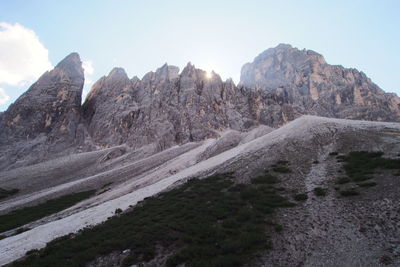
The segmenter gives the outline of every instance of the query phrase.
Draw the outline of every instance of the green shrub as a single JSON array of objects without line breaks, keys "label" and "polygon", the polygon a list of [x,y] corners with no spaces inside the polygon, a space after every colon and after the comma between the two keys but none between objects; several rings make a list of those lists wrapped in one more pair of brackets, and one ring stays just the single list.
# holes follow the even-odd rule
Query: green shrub
[{"label": "green shrub", "polygon": [[286,165],[290,162],[289,161],[285,160],[279,160],[278,162],[277,160],[277,165]]},{"label": "green shrub", "polygon": [[351,181],[350,178],[346,177],[341,177],[337,179],[335,183],[338,184],[342,184],[349,183]]},{"label": "green shrub", "polygon": [[19,234],[30,230],[30,228],[25,228],[24,227],[17,229],[15,232],[15,234]]},{"label": "green shrub", "polygon": [[157,248],[175,248],[167,260],[167,266],[175,266],[183,264],[187,266],[240,266],[251,261],[259,251],[270,248],[270,243],[266,234],[266,227],[274,227],[273,224],[266,224],[266,220],[276,208],[293,206],[286,198],[277,194],[273,186],[267,183],[259,185],[253,184],[234,184],[229,178],[222,175],[217,175],[201,180],[193,179],[178,187],[155,197],[150,197],[143,201],[132,210],[113,217],[102,224],[81,231],[77,234],[64,237],[51,242],[43,249],[14,264],[16,266],[83,266],[100,255],[106,255],[114,251],[130,249],[130,253],[124,260],[124,266],[128,266],[153,259],[156,255]]},{"label": "green shrub", "polygon": [[297,201],[304,201],[308,199],[308,197],[306,193],[302,193],[294,195],[294,199]]},{"label": "green shrub", "polygon": [[400,160],[398,159],[382,158],[383,152],[380,151],[374,152],[358,151],[354,151],[349,153],[345,160],[344,168],[348,176],[354,181],[358,182],[367,180],[372,178],[377,168],[378,169],[400,169]]},{"label": "green shrub", "polygon": [[51,200],[41,204],[16,210],[4,215],[0,215],[0,233],[10,230],[55,213],[65,209],[93,195],[96,191],[87,191],[63,196],[59,198]]},{"label": "green shrub", "polygon": [[358,186],[363,187],[372,187],[377,185],[377,183],[375,182],[365,182],[361,183],[357,183]]},{"label": "green shrub", "polygon": [[317,196],[326,196],[327,192],[327,189],[325,188],[317,187],[313,189],[314,194]]},{"label": "green shrub", "polygon": [[346,197],[349,196],[354,196],[359,195],[359,193],[355,188],[351,188],[349,189],[341,190],[340,193],[341,195]]},{"label": "green shrub", "polygon": [[19,189],[11,189],[7,190],[7,189],[0,188],[0,199],[6,198],[19,192]]},{"label": "green shrub", "polygon": [[275,172],[282,173],[291,173],[291,171],[288,167],[282,166],[278,166],[276,168],[275,166],[272,170]]},{"label": "green shrub", "polygon": [[267,173],[266,174],[258,176],[252,179],[251,178],[251,183],[256,184],[272,184],[279,183],[280,181],[277,177]]},{"label": "green shrub", "polygon": [[278,225],[274,225],[276,226],[274,227],[276,232],[280,232],[283,231],[283,226],[280,224],[276,224]]}]

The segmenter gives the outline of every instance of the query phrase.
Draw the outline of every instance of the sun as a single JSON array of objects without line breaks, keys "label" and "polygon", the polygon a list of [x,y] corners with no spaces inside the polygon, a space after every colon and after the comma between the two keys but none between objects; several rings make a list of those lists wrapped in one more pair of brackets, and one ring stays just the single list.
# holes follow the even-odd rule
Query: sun
[{"label": "sun", "polygon": [[206,71],[206,77],[207,79],[211,79],[213,75],[212,71]]}]

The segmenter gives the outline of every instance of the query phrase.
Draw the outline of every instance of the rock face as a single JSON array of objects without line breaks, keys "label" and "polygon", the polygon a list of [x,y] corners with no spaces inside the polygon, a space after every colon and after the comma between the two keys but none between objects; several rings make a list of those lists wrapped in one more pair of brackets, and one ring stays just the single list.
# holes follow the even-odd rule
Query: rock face
[{"label": "rock face", "polygon": [[221,136],[221,132],[230,129],[241,132],[246,132],[260,125],[278,127],[304,114],[339,118],[384,121],[400,121],[400,100],[395,94],[388,94],[383,91],[360,71],[327,64],[321,54],[308,50],[299,50],[288,45],[282,44],[265,51],[256,57],[254,61],[243,66],[240,83],[237,87],[232,80],[222,81],[219,75],[214,73],[208,78],[203,70],[196,69],[190,62],[180,73],[178,67],[166,64],[155,71],[147,73],[141,80],[136,77],[130,79],[122,68],[116,68],[94,84],[85,102],[81,106],[81,95],[84,79],[80,60],[76,52],[70,55],[57,65],[55,69],[46,73],[4,113],[0,113],[0,147],[3,153],[0,157],[0,169],[13,164],[17,166],[29,164],[56,155],[67,154],[71,151],[90,150],[124,144],[135,149],[146,145],[146,151],[153,153],[172,146]]},{"label": "rock face", "polygon": [[400,121],[400,111],[399,107],[400,99],[394,94],[387,94],[376,85],[363,73],[356,70],[327,64],[322,55],[310,50],[300,50],[284,43],[265,51],[255,58],[253,62],[245,64],[242,69],[240,85],[254,89],[261,103],[259,112],[263,115],[259,122],[264,124],[278,126],[304,114],[309,114],[330,117],[353,119],[385,121]]},{"label": "rock face", "polygon": [[130,80],[123,69],[115,69],[107,76],[102,78],[94,85],[83,106],[85,118],[88,123],[89,132],[96,144],[104,146],[118,145],[124,143],[136,147],[151,143],[155,144],[157,150],[161,150],[176,144],[180,144],[219,136],[218,132],[228,128],[242,131],[257,123],[251,119],[249,114],[240,110],[241,106],[234,103],[247,100],[231,81],[223,82],[218,74],[213,74],[212,78],[207,78],[204,71],[197,69],[189,63],[180,74],[178,67],[165,65],[153,72],[147,73],[141,81],[136,77]]},{"label": "rock face", "polygon": [[0,145],[2,152],[0,159],[0,167],[8,165],[20,161],[20,165],[24,165],[27,161],[32,162],[39,161],[58,153],[65,153],[73,147],[75,148],[83,142],[84,138],[84,127],[81,120],[81,99],[84,77],[80,59],[78,53],[72,53],[63,60],[51,71],[44,73],[36,83],[35,83],[21,96],[1,115],[0,122]]}]

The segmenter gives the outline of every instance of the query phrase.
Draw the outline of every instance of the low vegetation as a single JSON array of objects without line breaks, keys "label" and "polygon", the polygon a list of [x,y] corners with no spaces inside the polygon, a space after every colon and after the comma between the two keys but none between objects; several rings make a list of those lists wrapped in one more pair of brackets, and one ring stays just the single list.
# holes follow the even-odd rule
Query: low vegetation
[{"label": "low vegetation", "polygon": [[2,188],[0,188],[0,199],[6,198],[19,192],[19,190],[17,189],[9,189],[9,190]]},{"label": "low vegetation", "polygon": [[341,196],[347,197],[350,196],[354,196],[359,195],[359,191],[355,188],[351,188],[347,189],[344,189],[339,191]]},{"label": "low vegetation", "polygon": [[344,165],[344,169],[346,173],[351,180],[355,182],[359,182],[367,180],[373,178],[374,173],[378,169],[400,169],[400,160],[387,158],[382,157],[383,152],[375,152],[357,151],[355,152],[351,152],[345,157],[342,159],[345,161]]},{"label": "low vegetation", "polygon": [[[0,215],[0,233],[19,227],[28,223],[42,218],[60,211],[65,209],[93,195],[95,191],[87,191],[83,192],[66,195],[56,199],[49,200],[46,202],[32,207],[28,207],[16,210],[4,215]],[[20,231],[19,229],[16,231]]]},{"label": "low vegetation", "polygon": [[[384,153],[380,151],[373,152],[361,151],[356,151],[348,153],[347,155],[340,155],[336,157],[339,162],[344,162],[343,168],[348,177],[341,177],[336,180],[336,184],[343,184],[350,183],[357,186],[361,188],[365,188],[372,187],[377,185],[377,183],[369,180],[374,178],[374,176],[378,170],[388,169],[391,170],[396,170],[398,173],[400,169],[400,160],[382,157]],[[339,190],[340,195],[345,196],[354,196],[360,194],[356,187],[352,188]]]},{"label": "low vegetation", "polygon": [[280,173],[290,173],[292,172],[287,166],[289,162],[285,160],[280,160],[275,164],[271,166],[274,167],[271,169],[275,172]]},{"label": "low vegetation", "polygon": [[346,177],[341,177],[336,180],[336,184],[345,184],[351,182],[350,178]]},{"label": "low vegetation", "polygon": [[357,183],[358,186],[363,187],[372,187],[377,185],[377,183],[375,182],[364,182],[360,183]]},{"label": "low vegetation", "polygon": [[328,189],[319,187],[317,187],[313,189],[314,194],[317,196],[326,196]]},{"label": "low vegetation", "polygon": [[176,266],[184,264],[186,266],[240,266],[251,261],[258,251],[269,249],[270,243],[265,233],[268,227],[279,233],[284,228],[271,222],[271,214],[276,208],[294,206],[287,199],[279,194],[281,190],[273,186],[280,181],[274,176],[266,174],[254,178],[250,184],[235,184],[229,175],[217,175],[201,180],[193,179],[173,190],[146,199],[140,203],[131,211],[122,213],[93,228],[82,230],[79,234],[66,236],[48,244],[46,248],[35,252],[22,261],[14,263],[14,266],[83,266],[100,255],[106,255],[114,251],[130,249],[130,254],[124,260],[124,265],[129,266],[142,262],[148,262],[156,256],[158,249],[163,248],[172,252],[166,262],[167,266]]},{"label": "low vegetation", "polygon": [[294,199],[297,201],[304,201],[308,199],[308,198],[307,194],[303,193],[298,194],[294,195]]}]

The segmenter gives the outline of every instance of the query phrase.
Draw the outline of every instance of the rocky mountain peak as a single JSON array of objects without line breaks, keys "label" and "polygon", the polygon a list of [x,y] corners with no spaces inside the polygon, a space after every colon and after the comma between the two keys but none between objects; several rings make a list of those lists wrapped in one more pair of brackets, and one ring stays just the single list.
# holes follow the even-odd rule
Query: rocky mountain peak
[{"label": "rocky mountain peak", "polygon": [[[51,149],[55,154],[78,144],[83,140],[83,134],[81,129],[78,129],[81,121],[81,100],[84,81],[84,73],[79,55],[76,53],[72,53],[64,59],[52,70],[45,73],[22,95],[14,102],[2,116],[0,123],[0,144],[6,145],[2,149],[7,162],[13,162],[17,157],[24,158],[25,156],[19,155],[26,149],[31,149],[30,153],[34,155],[39,160],[47,155],[46,147],[51,146]],[[24,148],[15,153],[14,149],[20,145]],[[5,162],[0,159],[0,165]],[[8,153],[10,148],[11,154]]]},{"label": "rocky mountain peak", "polygon": [[119,67],[114,67],[107,76],[107,79],[113,79],[115,80],[120,79],[124,79],[128,78],[128,77],[125,70],[123,68]]},{"label": "rocky mountain peak", "polygon": [[276,47],[267,49],[256,57],[252,63],[247,63],[242,67],[241,74],[240,84],[252,88],[262,88],[268,90],[274,89],[279,87],[283,87],[297,81],[308,74],[320,72],[325,67],[326,63],[323,56],[311,50],[300,50],[289,45],[285,44],[280,44]]},{"label": "rocky mountain peak", "polygon": [[[281,43],[277,47],[268,49],[256,57],[253,62],[244,65],[241,72],[240,85],[253,89],[260,90],[265,97],[277,103],[265,109],[279,115],[278,121],[285,123],[303,114],[311,114],[329,117],[376,120],[400,120],[399,99],[395,96],[386,94],[363,73],[353,69],[349,69],[339,66],[327,64],[322,55],[310,50],[301,50]],[[271,124],[265,120],[265,124]]]},{"label": "rocky mountain peak", "polygon": [[166,79],[171,80],[177,78],[179,75],[179,68],[176,66],[168,65],[166,62],[164,65],[156,70],[155,75],[158,78],[156,79],[162,80]]},{"label": "rocky mountain peak", "polygon": [[[79,84],[84,81],[84,72],[79,54],[74,52],[70,54],[57,64],[55,68],[52,70],[49,76],[47,71],[37,82],[51,83],[52,81],[61,82],[71,82],[75,84],[79,89]],[[51,80],[47,79],[51,77]],[[57,78],[53,77],[57,76]]]},{"label": "rocky mountain peak", "polygon": [[183,69],[181,73],[181,76],[191,76],[195,75],[197,69],[195,67],[191,62],[188,62],[186,66]]},{"label": "rocky mountain peak", "polygon": [[[81,96],[84,80],[81,62],[78,54],[72,53],[63,60],[51,71],[46,73],[4,113],[0,117],[0,143],[5,154],[0,160],[0,164],[8,164],[21,156],[21,152],[15,152],[14,143],[19,141],[25,150],[35,146],[43,156],[47,153],[42,144],[56,152],[66,148],[75,149],[82,143],[104,147],[123,144],[136,148],[147,145],[158,151],[175,145],[219,136],[220,132],[229,129],[246,131],[260,124],[276,127],[281,126],[305,114],[339,118],[387,121],[400,121],[400,100],[395,94],[387,94],[376,85],[363,73],[356,70],[327,64],[322,55],[310,50],[301,50],[286,44],[280,44],[276,47],[268,49],[257,56],[254,61],[243,66],[239,86],[229,79],[223,82],[220,76],[214,72],[209,75],[189,62],[179,74],[179,67],[166,64],[155,70],[148,73],[141,79],[134,77],[130,80],[123,68],[114,68],[108,75],[101,78],[93,85],[82,107]],[[57,141],[62,145],[53,145]]]}]

